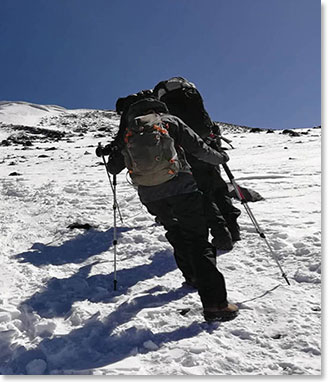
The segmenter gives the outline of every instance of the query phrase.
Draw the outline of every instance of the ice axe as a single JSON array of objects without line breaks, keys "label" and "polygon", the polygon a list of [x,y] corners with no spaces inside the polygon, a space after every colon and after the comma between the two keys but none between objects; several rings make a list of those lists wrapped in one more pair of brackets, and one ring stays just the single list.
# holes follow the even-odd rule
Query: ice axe
[{"label": "ice axe", "polygon": [[277,257],[273,251],[270,244],[267,239],[265,234],[260,227],[256,219],[249,206],[248,205],[247,201],[242,192],[240,188],[236,182],[234,177],[229,168],[226,164],[222,164],[223,167],[234,188],[238,198],[243,205],[253,224],[254,225],[257,232],[267,245],[269,249],[270,254],[277,264],[282,274],[283,279],[284,278],[288,285],[290,285],[290,283],[288,279],[286,274],[282,268],[277,258]]}]

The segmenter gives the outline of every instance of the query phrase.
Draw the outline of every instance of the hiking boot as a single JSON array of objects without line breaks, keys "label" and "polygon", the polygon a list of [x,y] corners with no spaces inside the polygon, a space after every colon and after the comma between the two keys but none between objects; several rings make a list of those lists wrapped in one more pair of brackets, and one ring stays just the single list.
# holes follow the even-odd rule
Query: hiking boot
[{"label": "hiking boot", "polygon": [[206,321],[222,321],[220,322],[232,320],[237,317],[239,310],[237,305],[230,303],[228,303],[225,307],[221,308],[209,307],[208,308],[204,307],[204,317]]}]

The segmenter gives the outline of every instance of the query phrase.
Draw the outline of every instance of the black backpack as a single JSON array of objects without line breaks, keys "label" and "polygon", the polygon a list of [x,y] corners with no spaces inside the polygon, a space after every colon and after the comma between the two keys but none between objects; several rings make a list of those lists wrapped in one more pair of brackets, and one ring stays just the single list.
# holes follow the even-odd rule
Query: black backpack
[{"label": "black backpack", "polygon": [[204,139],[210,135],[212,131],[213,123],[206,110],[205,109],[202,97],[194,84],[182,77],[173,77],[168,80],[159,82],[154,88],[153,93],[157,98],[166,104],[170,113],[180,118],[193,130],[201,137]]},{"label": "black backpack", "polygon": [[123,112],[128,110],[129,106],[143,99],[148,98],[152,98],[153,96],[153,92],[150,88],[149,90],[144,90],[140,91],[137,93],[132,94],[125,97],[121,97],[117,99],[116,104],[116,112],[120,114],[124,113]]},{"label": "black backpack", "polygon": [[[125,130],[124,141],[125,145],[122,151],[124,157],[126,168],[127,166],[133,185],[152,186],[161,184],[171,179],[176,176],[180,169],[180,165],[174,141],[169,134],[169,125],[162,120],[162,116],[159,112],[168,110],[160,101],[150,102],[148,100],[138,102],[130,107],[128,114],[128,122]],[[165,108],[164,109],[158,104],[162,104]]]}]

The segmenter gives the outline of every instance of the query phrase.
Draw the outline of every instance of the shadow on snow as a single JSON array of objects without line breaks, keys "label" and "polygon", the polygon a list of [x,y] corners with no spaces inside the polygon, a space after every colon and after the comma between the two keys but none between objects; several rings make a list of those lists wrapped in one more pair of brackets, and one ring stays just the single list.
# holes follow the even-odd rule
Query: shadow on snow
[{"label": "shadow on snow", "polygon": [[150,264],[144,264],[130,268],[117,270],[118,291],[113,291],[114,277],[113,272],[106,274],[100,274],[89,276],[91,269],[97,262],[81,267],[79,271],[73,275],[67,278],[53,278],[49,280],[47,285],[43,291],[37,292],[27,300],[22,303],[21,306],[28,306],[30,311],[34,311],[42,317],[48,318],[59,317],[65,317],[70,311],[74,302],[79,301],[88,300],[95,303],[101,302],[108,303],[111,299],[119,294],[126,294],[128,289],[140,281],[150,279],[156,276],[160,277],[177,268],[172,254],[168,251],[156,252],[152,257]]},{"label": "shadow on snow", "polygon": [[[114,363],[132,355],[135,350],[141,353],[146,353],[153,350],[144,345],[146,341],[152,341],[154,346],[159,348],[165,343],[193,337],[204,330],[212,330],[213,325],[194,323],[186,327],[181,327],[174,330],[154,333],[150,329],[132,326],[120,331],[115,330],[121,325],[129,322],[142,310],[148,308],[159,308],[171,302],[182,298],[193,290],[183,287],[166,292],[159,285],[144,292],[143,294],[122,303],[115,310],[102,320],[98,319],[100,312],[84,323],[83,327],[73,330],[68,335],[60,335],[43,339],[37,347],[31,350],[21,349],[11,357],[10,367],[15,374],[26,373],[26,364],[35,359],[44,359],[47,364],[47,375],[55,370],[59,373],[67,371],[74,372],[100,367]],[[37,312],[40,316],[49,318],[57,316],[64,316],[68,319],[70,315],[72,304],[76,301],[89,300],[93,302],[115,303],[115,297],[125,294],[129,296],[128,289],[138,282],[149,279],[155,276],[160,277],[177,268],[174,259],[170,251],[162,251],[152,255],[151,263],[117,271],[117,277],[119,285],[118,291],[113,291],[113,274],[89,276],[91,269],[96,263],[81,267],[75,275],[65,279],[51,279],[43,292],[39,292],[23,303],[20,309],[27,309]],[[158,309],[152,314],[165,314],[164,310]],[[174,314],[171,309],[168,314]]]},{"label": "shadow on snow", "polygon": [[[28,362],[34,359],[44,359],[47,363],[47,374],[55,370],[60,374],[67,371],[71,373],[100,367],[112,364],[134,354],[135,350],[140,353],[146,353],[153,350],[144,345],[146,341],[152,341],[155,348],[160,348],[164,344],[195,336],[204,330],[211,331],[217,328],[219,324],[193,323],[186,327],[180,327],[172,331],[166,331],[155,333],[146,328],[130,327],[125,330],[115,331],[120,325],[127,323],[141,311],[146,308],[157,308],[176,300],[180,299],[190,292],[190,289],[182,287],[168,292],[160,293],[161,288],[157,287],[146,291],[146,295],[139,296],[121,304],[118,308],[101,321],[96,318],[89,321],[83,327],[72,331],[68,334],[59,336],[49,339],[44,339],[37,348],[20,354],[13,362],[11,366],[16,373],[23,373]],[[165,314],[165,311],[159,309],[155,314]]]},{"label": "shadow on snow", "polygon": [[[86,370],[109,365],[132,355],[136,350],[140,353],[146,353],[160,347],[165,343],[195,336],[203,330],[212,330],[214,325],[194,323],[186,327],[182,327],[169,331],[161,331],[154,333],[146,327],[129,326],[124,330],[116,330],[120,325],[127,324],[142,310],[148,308],[159,308],[171,302],[182,298],[193,290],[183,287],[166,292],[158,286],[144,292],[143,294],[124,302],[105,318],[99,319],[100,311],[78,328],[65,335],[56,335],[51,338],[45,338],[33,349],[27,350],[23,345],[5,356],[4,364],[15,374],[26,374],[26,365],[33,360],[42,359],[47,363],[46,375],[53,372],[60,373],[67,371],[80,373]],[[113,290],[114,273],[90,275],[93,266],[100,262],[96,261],[80,268],[74,275],[64,279],[53,278],[49,280],[44,290],[36,293],[18,307],[21,311],[34,312],[45,318],[64,317],[69,320],[74,302],[88,300],[95,303],[116,303],[117,296],[122,295],[129,297],[129,288],[139,282],[156,277],[160,277],[177,268],[171,251],[156,252],[150,259],[149,263],[117,271],[118,291]],[[92,230],[69,241],[58,247],[35,244],[33,250],[15,256],[38,267],[47,264],[58,265],[72,263],[79,263],[91,257],[107,250],[112,245],[113,237],[113,229],[103,232]],[[152,341],[153,345],[150,349],[144,345],[146,341]],[[162,309],[158,309],[152,314],[166,314]],[[39,336],[48,337],[50,333],[44,333]],[[119,233],[125,232],[129,228],[122,228]],[[8,352],[12,348],[8,342]],[[168,314],[174,314],[171,309]]]},{"label": "shadow on snow", "polygon": [[[74,263],[79,264],[91,257],[106,251],[112,246],[113,240],[113,228],[103,232],[91,229],[82,234],[78,235],[72,239],[68,240],[59,246],[42,244],[43,243],[34,243],[31,250],[15,255],[15,257],[22,262],[27,262],[36,266],[49,265],[62,265],[70,263]],[[132,229],[132,228],[123,227],[117,229],[118,239],[122,233]]]}]

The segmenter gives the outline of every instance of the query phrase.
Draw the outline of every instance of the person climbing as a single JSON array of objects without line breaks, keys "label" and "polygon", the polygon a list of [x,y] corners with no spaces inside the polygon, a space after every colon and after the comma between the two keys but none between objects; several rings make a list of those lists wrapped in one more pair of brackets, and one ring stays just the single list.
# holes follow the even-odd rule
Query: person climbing
[{"label": "person climbing", "polygon": [[[212,243],[217,249],[224,250],[232,250],[234,242],[240,240],[240,229],[237,219],[240,215],[241,211],[233,205],[232,201],[228,193],[228,187],[221,175],[220,168],[221,167],[201,161],[190,153],[186,153],[187,160],[191,166],[192,172],[199,188],[203,193],[204,205],[207,219],[207,223],[213,236]],[[182,119],[186,124],[212,147],[216,150],[220,150],[221,143],[219,137],[219,127],[211,119],[205,109],[201,95],[194,84],[182,77],[173,77],[168,80],[159,82],[154,88],[153,95],[158,99],[165,103],[170,113]]]},{"label": "person climbing", "polygon": [[216,266],[216,250],[208,240],[208,230],[204,210],[202,195],[197,186],[185,156],[186,151],[202,161],[216,165],[225,163],[230,159],[224,151],[216,151],[212,149],[178,117],[169,114],[165,104],[153,98],[144,98],[130,105],[122,114],[119,132],[114,140],[115,145],[107,145],[103,151],[100,146],[96,151],[97,156],[109,154],[107,167],[110,173],[117,174],[127,167],[133,184],[137,187],[140,200],[146,207],[150,214],[158,217],[166,230],[166,237],[175,250],[179,254],[177,264],[186,279],[192,280],[197,286],[198,293],[203,307],[203,313],[206,320],[230,320],[236,317],[238,313],[238,306],[228,302],[226,286],[224,277]]}]

